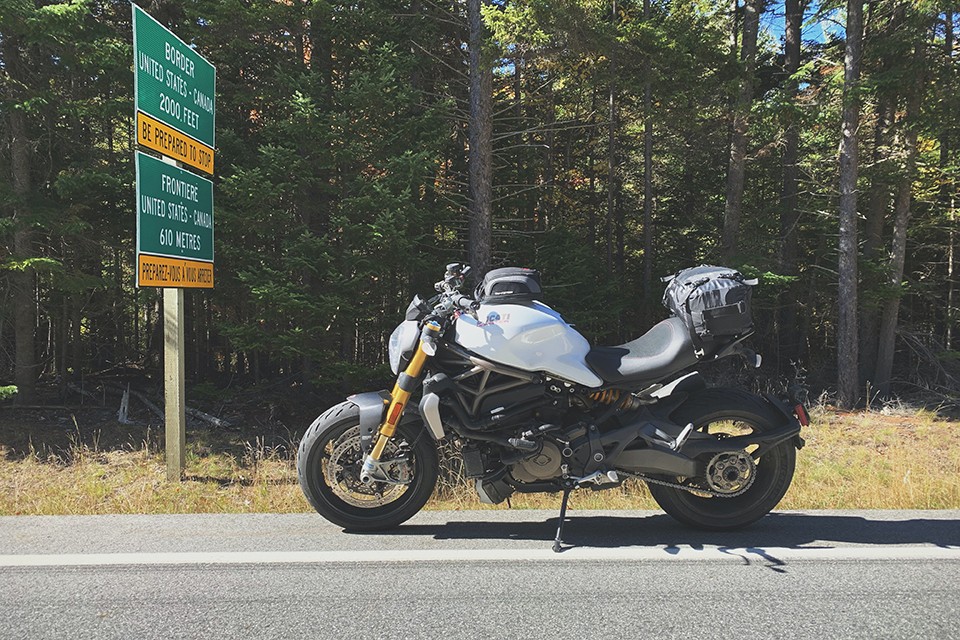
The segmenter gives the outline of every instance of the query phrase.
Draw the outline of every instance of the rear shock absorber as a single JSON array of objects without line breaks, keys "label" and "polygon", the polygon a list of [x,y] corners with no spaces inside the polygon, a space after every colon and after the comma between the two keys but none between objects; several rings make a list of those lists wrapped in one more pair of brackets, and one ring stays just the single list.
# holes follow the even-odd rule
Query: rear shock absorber
[{"label": "rear shock absorber", "polygon": [[644,404],[637,398],[629,393],[614,389],[607,389],[593,393],[588,396],[590,399],[600,403],[615,406],[622,410],[634,410],[639,408]]}]

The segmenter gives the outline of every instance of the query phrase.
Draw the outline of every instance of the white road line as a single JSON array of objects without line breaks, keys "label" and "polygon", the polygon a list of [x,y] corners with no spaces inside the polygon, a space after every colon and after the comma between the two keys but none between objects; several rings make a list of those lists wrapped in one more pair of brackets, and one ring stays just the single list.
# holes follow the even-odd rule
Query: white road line
[{"label": "white road line", "polygon": [[960,561],[960,547],[898,546],[807,548],[740,548],[675,546],[650,548],[570,548],[561,553],[553,553],[545,544],[544,549],[367,550],[283,552],[192,552],[0,555],[0,567],[105,566],[140,565],[273,564],[389,563],[406,562],[521,562],[525,561],[546,562],[558,561],[715,562],[768,565],[792,562],[941,561]]}]

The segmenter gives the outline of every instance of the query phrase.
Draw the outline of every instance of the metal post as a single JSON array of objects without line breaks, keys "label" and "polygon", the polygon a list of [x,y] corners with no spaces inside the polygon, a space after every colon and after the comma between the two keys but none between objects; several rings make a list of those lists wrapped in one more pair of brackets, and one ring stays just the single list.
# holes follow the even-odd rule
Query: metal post
[{"label": "metal post", "polygon": [[164,326],[164,371],[165,403],[165,442],[167,477],[169,481],[180,481],[184,468],[185,446],[185,378],[184,327],[184,290],[180,288],[163,288]]}]

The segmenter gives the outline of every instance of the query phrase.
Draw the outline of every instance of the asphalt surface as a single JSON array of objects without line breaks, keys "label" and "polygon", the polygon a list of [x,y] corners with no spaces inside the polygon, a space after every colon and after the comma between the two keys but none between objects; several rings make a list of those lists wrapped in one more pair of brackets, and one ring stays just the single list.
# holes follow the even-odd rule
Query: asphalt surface
[{"label": "asphalt surface", "polygon": [[960,638],[960,511],[774,513],[742,532],[723,534],[692,531],[655,512],[570,512],[563,554],[549,551],[556,521],[552,511],[427,512],[388,534],[347,534],[313,514],[47,517],[0,517],[0,638],[442,638],[699,638],[732,636],[744,638]]}]

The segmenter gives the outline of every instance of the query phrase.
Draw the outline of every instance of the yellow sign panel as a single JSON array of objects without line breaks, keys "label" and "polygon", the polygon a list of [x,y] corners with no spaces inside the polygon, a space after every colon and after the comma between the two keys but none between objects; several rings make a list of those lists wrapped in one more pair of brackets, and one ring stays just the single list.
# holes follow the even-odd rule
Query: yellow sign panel
[{"label": "yellow sign panel", "polygon": [[141,112],[137,112],[137,134],[139,143],[162,154],[201,170],[212,175],[214,171],[214,150],[207,146],[153,118]]},{"label": "yellow sign panel", "polygon": [[213,272],[213,263],[182,259],[138,254],[137,286],[142,287],[210,288],[214,287]]}]

